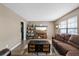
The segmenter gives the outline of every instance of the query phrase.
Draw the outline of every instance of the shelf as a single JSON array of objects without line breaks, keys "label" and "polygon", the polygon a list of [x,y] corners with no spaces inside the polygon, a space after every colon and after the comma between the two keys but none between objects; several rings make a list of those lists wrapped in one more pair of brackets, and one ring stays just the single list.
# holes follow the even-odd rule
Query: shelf
[{"label": "shelf", "polygon": [[41,38],[42,39],[46,39],[47,37],[47,33],[43,33],[43,31],[39,31],[39,29],[37,32],[36,27],[48,27],[44,25],[44,26],[35,25],[34,23],[34,25],[32,24],[30,25],[28,25],[27,28],[27,36],[26,34],[27,38],[28,39],[32,39],[33,38],[37,39]]}]

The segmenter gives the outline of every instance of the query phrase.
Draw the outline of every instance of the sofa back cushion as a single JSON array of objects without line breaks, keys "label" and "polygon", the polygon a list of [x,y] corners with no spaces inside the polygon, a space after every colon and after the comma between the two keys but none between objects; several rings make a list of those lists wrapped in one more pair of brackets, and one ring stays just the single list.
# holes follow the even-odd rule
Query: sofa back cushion
[{"label": "sofa back cushion", "polygon": [[56,40],[60,40],[63,41],[64,40],[62,36],[60,34],[56,34],[55,37]]},{"label": "sofa back cushion", "polygon": [[68,41],[71,35],[69,34],[65,34],[65,38],[64,36],[65,41]]},{"label": "sofa back cushion", "polygon": [[79,48],[79,35],[71,35],[71,36],[68,42],[78,48]]},{"label": "sofa back cushion", "polygon": [[68,41],[71,35],[70,34],[66,34],[62,33],[63,34],[56,34],[55,38],[58,40],[61,40],[65,42],[69,42]]}]

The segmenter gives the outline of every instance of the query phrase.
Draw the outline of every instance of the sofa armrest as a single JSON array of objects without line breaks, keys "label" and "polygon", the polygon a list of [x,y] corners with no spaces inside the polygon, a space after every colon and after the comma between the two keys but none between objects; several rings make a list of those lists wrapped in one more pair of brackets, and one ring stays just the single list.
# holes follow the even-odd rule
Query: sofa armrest
[{"label": "sofa armrest", "polygon": [[11,55],[11,51],[8,49],[6,48],[0,51],[0,56],[10,56]]}]

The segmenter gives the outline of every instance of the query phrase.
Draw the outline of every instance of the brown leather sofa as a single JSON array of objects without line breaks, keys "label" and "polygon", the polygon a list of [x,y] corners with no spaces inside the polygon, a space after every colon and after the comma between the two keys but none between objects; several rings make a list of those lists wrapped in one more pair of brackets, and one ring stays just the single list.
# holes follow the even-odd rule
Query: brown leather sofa
[{"label": "brown leather sofa", "polygon": [[65,34],[57,34],[56,33],[55,38],[52,39],[52,43],[59,53],[64,56],[79,56],[79,35],[75,35]]}]

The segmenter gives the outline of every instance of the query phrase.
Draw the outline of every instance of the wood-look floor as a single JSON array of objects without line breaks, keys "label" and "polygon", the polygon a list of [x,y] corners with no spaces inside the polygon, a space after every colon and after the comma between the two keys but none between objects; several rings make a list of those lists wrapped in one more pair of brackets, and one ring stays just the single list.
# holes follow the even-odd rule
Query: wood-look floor
[{"label": "wood-look floor", "polygon": [[[37,56],[37,54],[38,53],[28,53],[28,41],[25,41],[23,42],[17,47],[13,50],[12,49],[11,55],[14,56]],[[53,46],[52,47],[50,53],[51,54],[39,53],[38,54],[40,56],[59,56],[59,55]]]}]

